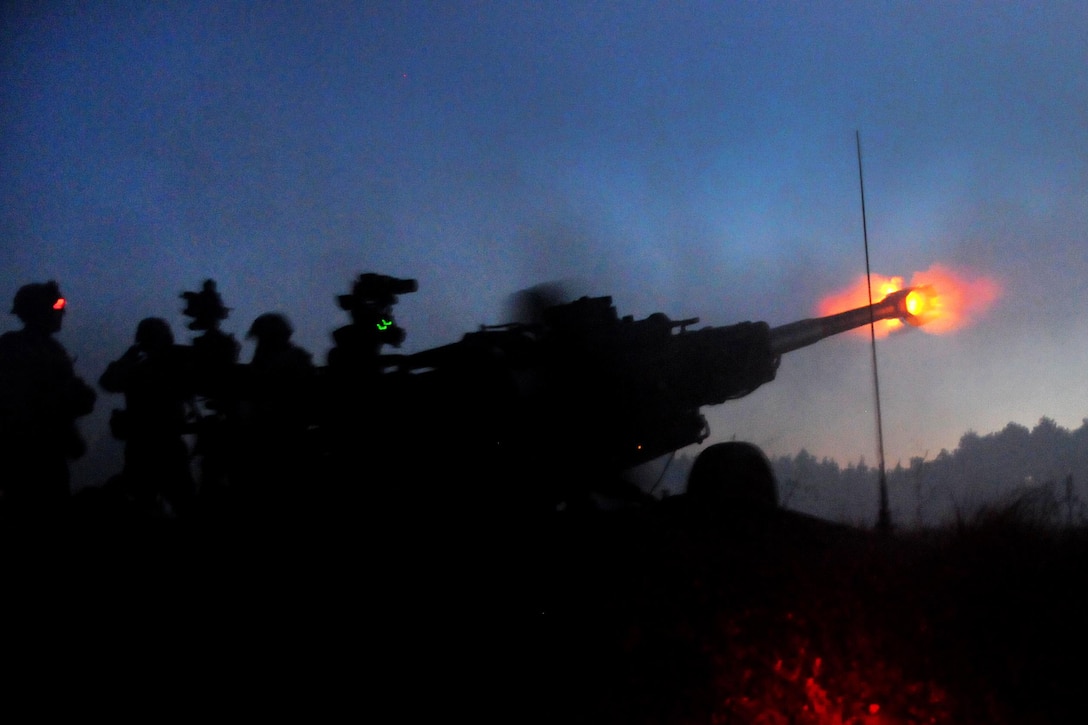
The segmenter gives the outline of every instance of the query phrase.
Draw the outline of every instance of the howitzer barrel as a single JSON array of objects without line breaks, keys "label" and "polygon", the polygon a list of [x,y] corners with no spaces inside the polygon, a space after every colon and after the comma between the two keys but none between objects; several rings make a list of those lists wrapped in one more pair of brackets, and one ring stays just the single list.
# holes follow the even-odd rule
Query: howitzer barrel
[{"label": "howitzer barrel", "polygon": [[805,319],[770,329],[770,343],[773,354],[780,355],[813,344],[827,337],[881,320],[898,318],[915,325],[920,324],[920,316],[924,310],[929,293],[927,287],[916,287],[895,291],[876,303],[826,317]]}]

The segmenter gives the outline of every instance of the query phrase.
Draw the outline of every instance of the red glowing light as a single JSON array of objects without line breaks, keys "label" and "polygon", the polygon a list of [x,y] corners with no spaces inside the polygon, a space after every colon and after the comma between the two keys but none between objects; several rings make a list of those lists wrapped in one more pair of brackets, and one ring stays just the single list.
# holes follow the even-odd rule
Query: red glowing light
[{"label": "red glowing light", "polygon": [[[952,721],[946,693],[936,681],[915,679],[885,660],[876,647],[877,640],[865,629],[849,632],[841,650],[813,651],[812,630],[821,619],[794,612],[768,623],[757,611],[751,610],[729,621],[724,631],[728,631],[732,645],[730,658],[738,658],[743,667],[730,666],[723,658],[721,686],[727,694],[722,698],[711,723],[795,723],[799,725],[875,725],[899,721],[894,714],[901,712],[916,716],[911,722],[940,723]],[[748,625],[758,625],[760,633],[751,639]]]},{"label": "red glowing light", "polygon": [[52,306],[53,310],[63,310],[66,305],[66,300],[63,298],[58,298]]}]

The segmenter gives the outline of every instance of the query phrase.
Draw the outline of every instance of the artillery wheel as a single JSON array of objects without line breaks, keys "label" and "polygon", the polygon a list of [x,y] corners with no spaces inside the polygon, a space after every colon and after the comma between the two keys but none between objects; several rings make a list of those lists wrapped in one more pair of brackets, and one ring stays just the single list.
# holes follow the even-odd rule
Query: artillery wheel
[{"label": "artillery wheel", "polygon": [[769,461],[763,452],[756,446],[746,442],[727,442],[711,445],[697,457],[688,478],[687,495],[692,501],[714,507],[727,506],[732,508],[753,506],[777,508],[779,503],[776,480]]}]

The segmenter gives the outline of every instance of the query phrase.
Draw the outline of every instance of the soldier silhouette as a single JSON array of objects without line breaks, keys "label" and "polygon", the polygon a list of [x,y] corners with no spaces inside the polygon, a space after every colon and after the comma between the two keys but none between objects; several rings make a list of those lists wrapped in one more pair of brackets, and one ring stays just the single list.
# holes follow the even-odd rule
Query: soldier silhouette
[{"label": "soldier silhouette", "polygon": [[415,279],[403,279],[372,273],[363,273],[354,280],[351,294],[336,296],[339,307],[350,314],[352,322],[333,331],[334,347],[328,352],[322,408],[327,434],[329,475],[324,476],[349,497],[359,495],[353,489],[360,474],[372,484],[371,488],[384,489],[394,481],[395,473],[388,463],[398,457],[388,455],[399,442],[399,434],[406,429],[413,410],[399,376],[385,374],[386,369],[396,365],[402,356],[380,354],[384,344],[399,348],[407,333],[396,324],[392,311],[400,295],[417,292],[418,285]]},{"label": "soldier silhouette", "polygon": [[191,318],[187,329],[203,332],[192,340],[192,344],[198,392],[206,398],[209,406],[214,409],[227,403],[219,398],[227,395],[232,382],[230,372],[232,367],[238,360],[240,347],[233,335],[224,332],[219,328],[221,321],[228,317],[229,309],[224,306],[213,279],[204,281],[200,292],[184,292],[179,296],[187,302],[182,314]]},{"label": "soldier silhouette", "polygon": [[186,303],[182,314],[190,318],[188,329],[202,332],[192,340],[192,359],[195,391],[198,402],[205,409],[197,427],[197,439],[194,452],[200,456],[200,495],[207,500],[223,496],[231,486],[236,464],[233,448],[235,444],[237,415],[236,372],[240,346],[233,336],[220,330],[219,324],[230,315],[217,290],[214,280],[204,280],[200,292],[183,292],[180,296]]},{"label": "soldier silhouette", "polygon": [[246,372],[243,399],[247,469],[243,475],[247,480],[245,494],[269,513],[286,511],[289,491],[284,484],[295,484],[304,477],[308,459],[307,431],[313,415],[315,370],[310,353],[291,342],[292,328],[286,317],[278,313],[267,313],[255,318],[246,336],[256,340],[256,349]]},{"label": "soldier silhouette", "polygon": [[62,511],[70,494],[68,460],[80,457],[86,450],[75,420],[92,412],[96,396],[95,391],[74,373],[73,360],[53,335],[61,330],[67,304],[55,281],[25,285],[17,291],[11,312],[20,318],[24,326],[22,330],[4,333],[0,338],[0,495],[0,505],[13,517],[49,515]]},{"label": "soldier silhouette", "polygon": [[163,512],[162,502],[168,502],[176,515],[182,516],[189,512],[195,495],[195,486],[189,465],[189,450],[182,436],[187,428],[187,406],[193,398],[193,379],[190,349],[175,345],[170,325],[162,318],[146,318],[138,324],[134,343],[120,359],[109,364],[98,383],[106,391],[124,394],[126,406],[123,411],[115,411],[110,424],[115,437],[125,441],[125,464],[122,476],[125,493],[135,501],[140,510],[156,513]]},{"label": "soldier silhouette", "polygon": [[415,279],[402,279],[371,273],[363,273],[355,280],[351,294],[337,296],[339,306],[350,314],[353,323],[336,329],[333,334],[335,345],[328,355],[328,363],[331,368],[339,370],[349,370],[352,375],[381,373],[379,361],[381,346],[388,345],[399,348],[406,336],[405,331],[396,324],[392,311],[400,295],[417,291],[418,285]]}]

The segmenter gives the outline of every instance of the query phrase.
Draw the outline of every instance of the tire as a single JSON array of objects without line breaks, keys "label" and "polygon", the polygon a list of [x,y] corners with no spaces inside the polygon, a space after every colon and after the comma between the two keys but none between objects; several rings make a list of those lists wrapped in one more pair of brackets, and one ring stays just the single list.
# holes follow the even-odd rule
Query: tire
[{"label": "tire", "polygon": [[752,507],[777,508],[779,504],[776,480],[769,461],[759,448],[749,443],[741,442],[726,442],[711,445],[697,457],[688,478],[687,495],[694,502],[711,506],[737,508]]}]

